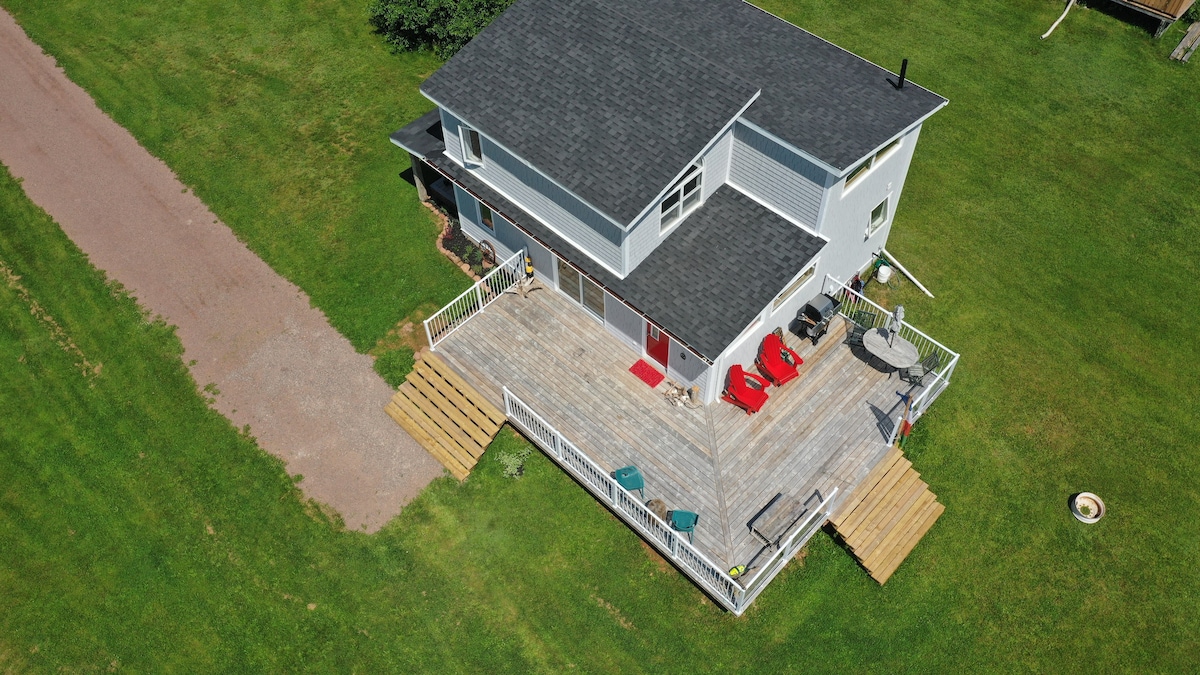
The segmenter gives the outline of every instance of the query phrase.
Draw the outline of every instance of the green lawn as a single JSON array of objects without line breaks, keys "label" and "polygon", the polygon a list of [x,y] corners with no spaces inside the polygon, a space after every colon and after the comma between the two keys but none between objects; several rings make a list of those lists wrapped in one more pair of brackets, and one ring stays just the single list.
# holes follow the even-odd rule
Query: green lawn
[{"label": "green lawn", "polygon": [[[1062,10],[1059,2],[882,1],[869,4],[766,1],[765,7],[881,64],[911,58],[909,76],[952,100],[925,128],[889,248],[939,296],[931,301],[904,287],[887,299],[904,302],[914,323],[964,354],[953,385],[916,430],[907,452],[948,511],[885,588],[876,586],[825,534],[739,620],[719,611],[676,572],[662,569],[632,534],[537,453],[516,482],[488,458],[465,485],[440,480],[376,536],[337,531],[301,500],[280,466],[203,405],[178,358],[178,342],[110,289],[7,176],[0,176],[0,259],[19,276],[26,294],[0,283],[0,542],[0,668],[172,670],[547,671],[1190,671],[1199,655],[1200,463],[1200,366],[1200,243],[1200,79],[1195,66],[1166,61],[1180,27],[1159,41],[1098,11],[1076,8],[1050,40],[1036,39]],[[466,281],[432,249],[433,224],[397,175],[407,164],[385,135],[427,107],[414,86],[437,65],[429,56],[389,56],[367,30],[362,2],[132,2],[0,0],[102,105],[172,167],[271,265],[301,285],[361,350],[417,307],[450,298]],[[1066,496],[1084,488],[1104,496],[1110,515],[1090,528],[1072,520]],[[47,321],[30,315],[36,300],[80,349],[67,352]],[[82,376],[79,355],[104,365],[99,376]],[[489,455],[521,443],[504,435]]]}]

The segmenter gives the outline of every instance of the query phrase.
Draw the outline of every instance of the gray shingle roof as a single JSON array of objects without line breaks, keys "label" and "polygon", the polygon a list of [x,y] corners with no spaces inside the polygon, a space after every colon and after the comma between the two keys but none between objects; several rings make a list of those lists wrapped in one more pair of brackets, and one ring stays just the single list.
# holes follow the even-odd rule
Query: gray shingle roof
[{"label": "gray shingle roof", "polygon": [[707,360],[713,361],[808,262],[823,248],[825,241],[793,225],[726,184],[720,188],[628,276],[621,280],[560,236],[439,152],[426,157],[429,163],[509,220],[570,262]]},{"label": "gray shingle roof", "polygon": [[519,0],[420,86],[423,92],[602,212],[623,224],[629,224],[756,94],[758,88],[721,67],[688,57],[674,44],[613,10],[601,0]]},{"label": "gray shingle roof", "polygon": [[887,80],[892,74],[803,30],[739,0],[519,0],[422,85],[422,91],[618,222],[629,224],[745,104],[762,91],[743,117],[841,172],[946,101],[912,83],[897,91]]},{"label": "gray shingle roof", "polygon": [[443,153],[445,148],[442,132],[440,112],[436,108],[397,131],[390,134],[389,138],[395,144],[420,157],[424,157],[437,153]]},{"label": "gray shingle roof", "polygon": [[842,172],[912,124],[947,102],[944,98],[910,82],[898,91],[888,80],[896,81],[896,75],[742,0],[608,0],[616,10],[641,22],[651,22],[655,31],[742,76],[763,91],[743,117]]}]

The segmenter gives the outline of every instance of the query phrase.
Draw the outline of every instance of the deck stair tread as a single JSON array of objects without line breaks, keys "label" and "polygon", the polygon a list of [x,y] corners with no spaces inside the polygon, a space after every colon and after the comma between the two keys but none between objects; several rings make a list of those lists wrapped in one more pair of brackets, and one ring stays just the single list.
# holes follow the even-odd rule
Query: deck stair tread
[{"label": "deck stair tread", "polygon": [[886,582],[944,511],[943,507],[898,448],[892,448],[868,474],[866,478],[847,499],[830,520],[846,547],[880,585]]},{"label": "deck stair tread", "polygon": [[467,477],[505,421],[504,415],[448,366],[441,358],[428,350],[418,355],[413,369],[384,410],[459,480]]},{"label": "deck stair tread", "polygon": [[1180,43],[1170,55],[1170,59],[1188,62],[1190,58],[1200,45],[1200,22],[1195,22],[1189,27]]}]

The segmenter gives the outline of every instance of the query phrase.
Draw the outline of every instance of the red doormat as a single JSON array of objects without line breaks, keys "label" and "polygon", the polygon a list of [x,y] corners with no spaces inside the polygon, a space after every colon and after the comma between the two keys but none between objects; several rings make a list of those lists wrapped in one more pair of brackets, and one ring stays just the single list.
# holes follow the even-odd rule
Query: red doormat
[{"label": "red doormat", "polygon": [[643,360],[640,359],[628,370],[651,387],[655,387],[662,382],[665,376],[649,364]]}]

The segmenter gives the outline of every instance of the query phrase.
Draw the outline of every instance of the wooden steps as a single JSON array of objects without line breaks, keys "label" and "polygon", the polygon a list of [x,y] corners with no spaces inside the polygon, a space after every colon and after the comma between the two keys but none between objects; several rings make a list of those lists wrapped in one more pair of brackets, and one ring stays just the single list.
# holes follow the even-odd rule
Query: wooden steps
[{"label": "wooden steps", "polygon": [[1192,23],[1179,44],[1171,54],[1169,59],[1188,62],[1193,53],[1200,47],[1200,22]]},{"label": "wooden steps", "polygon": [[831,521],[842,540],[867,571],[881,584],[886,582],[942,513],[944,509],[898,448],[892,448],[848,498]]},{"label": "wooden steps", "polygon": [[505,416],[472,388],[437,355],[426,350],[419,353],[413,370],[385,408],[386,412],[450,471],[460,481],[466,478],[505,421]]}]

